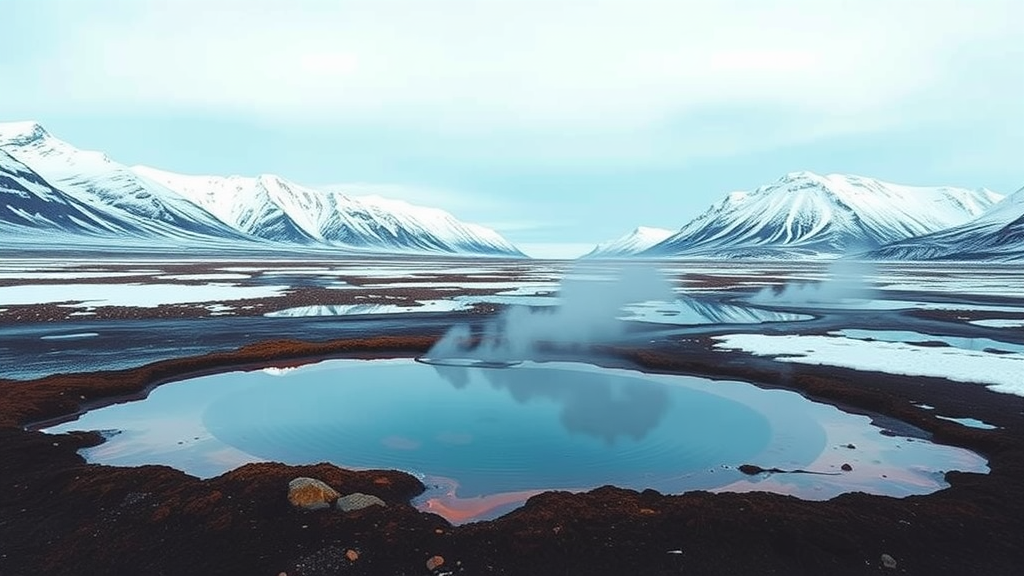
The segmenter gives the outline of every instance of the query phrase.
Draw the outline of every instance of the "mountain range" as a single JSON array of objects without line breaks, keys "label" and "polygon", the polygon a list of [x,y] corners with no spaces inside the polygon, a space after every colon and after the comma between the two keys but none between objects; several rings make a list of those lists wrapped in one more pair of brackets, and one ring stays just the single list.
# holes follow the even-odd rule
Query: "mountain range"
[{"label": "mountain range", "polygon": [[1024,195],[1020,192],[1008,198],[984,188],[974,190],[951,187],[917,187],[894,184],[860,176],[834,174],[820,175],[805,171],[789,173],[776,181],[750,192],[733,192],[672,234],[646,247],[642,242],[631,243],[629,236],[599,246],[587,256],[617,257],[772,258],[834,258],[847,256],[906,259],[958,258],[967,259],[1019,259],[1023,250],[1019,219],[1024,211]]},{"label": "mountain range", "polygon": [[[339,254],[420,254],[522,257],[522,252],[491,229],[460,221],[446,212],[389,199],[306,187],[270,174],[253,177],[187,176],[150,167],[122,165],[99,152],[81,150],[56,138],[35,122],[0,123],[0,232],[3,246],[137,248],[203,248],[213,250],[281,250]],[[596,246],[586,258],[657,257],[734,258],[830,258],[857,256],[878,259],[1024,260],[1024,188],[1009,197],[984,189],[903,186],[861,176],[834,174],[820,175],[805,171],[788,173],[778,180],[748,192],[733,192],[676,231],[641,226],[620,238]]]},{"label": "mountain range", "polygon": [[892,184],[869,178],[835,174],[823,176],[808,172],[794,172],[751,192],[734,192],[683,227],[672,236],[643,252],[650,256],[681,255],[719,257],[832,257],[869,251],[890,243],[934,232],[965,223],[982,214],[1002,198],[999,194],[983,189],[975,190],[947,187],[914,187]]},{"label": "mountain range", "polygon": [[867,256],[880,259],[931,260],[942,259],[951,260],[1024,261],[1024,187],[994,206],[980,217],[969,222],[943,230],[893,243],[873,251]]},{"label": "mountain range", "polygon": [[186,176],[146,167],[121,165],[100,152],[81,150],[50,135],[42,126],[33,122],[0,123],[0,231],[10,234],[6,244],[47,244],[55,237],[72,237],[87,244],[226,248],[324,250],[347,253],[417,253],[520,257],[524,254],[491,229],[461,222],[444,211],[371,196],[359,197],[305,187],[272,175],[245,177]]}]

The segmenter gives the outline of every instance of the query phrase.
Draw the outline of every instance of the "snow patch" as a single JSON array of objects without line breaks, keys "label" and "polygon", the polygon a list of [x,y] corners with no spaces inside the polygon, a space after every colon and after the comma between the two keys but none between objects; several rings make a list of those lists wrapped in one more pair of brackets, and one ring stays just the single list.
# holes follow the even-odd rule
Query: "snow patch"
[{"label": "snow patch", "polygon": [[776,361],[842,367],[858,370],[917,376],[944,378],[955,381],[984,384],[994,391],[1024,396],[1024,353],[997,354],[947,347],[934,348],[894,342],[868,341],[833,336],[797,335],[733,334],[713,337],[718,341],[713,347],[722,350],[740,350],[759,356],[774,356]]},{"label": "snow patch", "polygon": [[984,327],[999,328],[1019,328],[1024,327],[1024,319],[985,319],[983,320],[976,320],[968,322],[971,324]]},{"label": "snow patch", "polygon": [[24,305],[68,302],[71,307],[91,308],[100,306],[155,307],[165,304],[175,304],[273,297],[281,295],[288,286],[236,286],[219,284],[197,285],[165,284],[64,284],[60,285],[24,285],[0,287],[0,303],[7,305]]}]

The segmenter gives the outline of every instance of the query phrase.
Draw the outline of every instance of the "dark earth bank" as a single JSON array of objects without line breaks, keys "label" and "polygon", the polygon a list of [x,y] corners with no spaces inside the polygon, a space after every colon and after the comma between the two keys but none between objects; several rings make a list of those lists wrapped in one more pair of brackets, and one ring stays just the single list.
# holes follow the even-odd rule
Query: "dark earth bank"
[{"label": "dark earth bank", "polygon": [[[141,397],[159,383],[207,372],[295,364],[328,357],[408,357],[427,351],[437,335],[339,340],[321,343],[278,341],[248,345],[233,352],[162,361],[135,369],[49,377],[31,381],[0,381],[0,576],[93,574],[404,575],[441,574],[494,575],[829,574],[1013,575],[1024,563],[1024,398],[990,392],[980,385],[779,363],[743,355],[710,351],[708,341],[666,341],[650,351],[608,346],[586,361],[658,371],[737,379],[801,391],[814,399],[869,414],[898,434],[914,428],[940,442],[974,449],[989,459],[991,474],[948,473],[950,487],[932,495],[902,498],[849,494],[818,503],[770,493],[689,493],[676,496],[603,487],[583,494],[549,492],[531,498],[524,507],[496,520],[454,527],[438,516],[419,512],[408,501],[424,489],[416,478],[396,471],[346,471],[331,465],[251,464],[205,481],[164,466],[121,468],[86,464],[76,450],[103,441],[97,434],[45,435],[31,428],[107,403]],[[287,500],[288,481],[300,476],[319,478],[342,493],[361,492],[378,496],[389,504],[351,512],[297,510]],[[977,417],[1000,428],[980,431],[936,418],[935,414]],[[935,406],[932,412],[917,409],[913,401]]]}]

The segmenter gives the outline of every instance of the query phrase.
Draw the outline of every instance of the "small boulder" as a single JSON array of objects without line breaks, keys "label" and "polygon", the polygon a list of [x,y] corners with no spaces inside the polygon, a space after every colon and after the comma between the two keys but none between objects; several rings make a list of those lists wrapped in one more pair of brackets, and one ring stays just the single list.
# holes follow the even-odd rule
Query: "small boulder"
[{"label": "small boulder", "polygon": [[340,510],[346,512],[363,509],[372,506],[386,506],[385,502],[376,496],[360,493],[352,493],[339,498],[336,503],[336,507]]},{"label": "small boulder", "polygon": [[897,563],[895,559],[891,555],[883,553],[881,556],[881,561],[883,566],[887,569],[896,569]]},{"label": "small boulder", "polygon": [[289,482],[288,491],[288,500],[293,506],[307,510],[314,510],[328,508],[339,496],[338,492],[322,481],[306,477],[298,477]]},{"label": "small boulder", "polygon": [[356,562],[359,558],[359,554],[356,550],[348,549],[345,553],[346,558],[351,562]]},{"label": "small boulder", "polygon": [[841,467],[841,470],[848,472],[853,470],[852,466],[848,463],[844,463]]},{"label": "small boulder", "polygon": [[433,571],[442,566],[445,561],[443,557],[439,555],[435,555],[430,558],[426,561],[426,566],[429,571]]}]

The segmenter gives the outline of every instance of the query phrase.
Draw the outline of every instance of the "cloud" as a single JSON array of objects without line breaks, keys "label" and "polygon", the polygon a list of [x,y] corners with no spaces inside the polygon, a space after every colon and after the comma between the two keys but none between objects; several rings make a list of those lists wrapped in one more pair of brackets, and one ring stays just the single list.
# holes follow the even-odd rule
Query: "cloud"
[{"label": "cloud", "polygon": [[343,2],[187,1],[158,3],[99,0],[88,4],[49,2],[51,13],[39,14],[39,25],[51,29],[16,72],[21,99],[94,108],[168,107],[251,114],[271,121],[324,122],[373,121],[454,133],[547,128],[575,129],[634,129],[713,104],[760,104],[805,110],[808,116],[845,117],[877,112],[926,95],[940,86],[950,95],[949,59],[969,45],[984,59],[994,58],[1015,33],[1012,14],[1022,12],[1016,0],[979,2],[927,0],[837,2],[728,0],[720,1],[485,2],[465,0]]},{"label": "cloud", "polygon": [[[941,132],[953,121],[974,124],[983,135],[1024,121],[1024,69],[1016,65],[1024,50],[1015,23],[1024,21],[1024,4],[1017,0],[860,0],[856,2],[823,2],[819,0],[597,0],[368,0],[362,1],[182,0],[158,3],[131,0],[53,1],[13,0],[7,43],[18,47],[17,57],[0,62],[0,77],[16,89],[3,93],[5,111],[23,117],[118,114],[233,118],[281,131],[335,130],[339,134],[381,134],[383,153],[476,165],[522,167],[682,165],[707,159],[747,155],[842,137],[930,127]],[[459,214],[459,203],[433,203]]]}]

